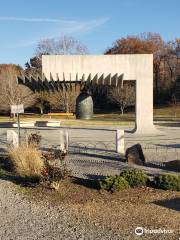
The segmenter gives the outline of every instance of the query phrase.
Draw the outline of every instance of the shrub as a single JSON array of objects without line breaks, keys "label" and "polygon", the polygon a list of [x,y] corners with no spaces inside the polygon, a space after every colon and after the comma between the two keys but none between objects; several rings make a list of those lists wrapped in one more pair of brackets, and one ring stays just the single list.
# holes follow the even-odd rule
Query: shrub
[{"label": "shrub", "polygon": [[127,189],[129,186],[128,182],[122,177],[120,176],[115,175],[117,176],[111,176],[107,177],[103,180],[100,180],[99,182],[100,188],[105,190],[112,191],[112,192],[119,191],[125,189]]},{"label": "shrub", "polygon": [[56,190],[58,190],[60,181],[65,179],[70,176],[71,172],[70,169],[69,171],[65,162],[65,156],[63,152],[61,150],[57,149],[52,149],[51,151],[44,153],[43,152],[44,161],[45,165],[42,171],[42,176],[43,176],[42,180],[42,184],[46,186],[50,187]]},{"label": "shrub", "polygon": [[41,177],[41,172],[44,166],[44,160],[43,160],[41,152],[39,151],[35,148],[31,146],[28,146],[22,145],[17,148],[9,149],[9,153],[10,159],[17,174],[22,177],[27,178],[37,179]]},{"label": "shrub", "polygon": [[31,146],[35,147],[39,147],[41,142],[41,137],[42,139],[41,135],[40,135],[37,133],[31,133],[28,137],[28,145]]},{"label": "shrub", "polygon": [[172,174],[162,174],[164,175],[159,175],[154,178],[154,182],[156,187],[159,188],[166,190],[171,190],[180,191],[180,175]]},{"label": "shrub", "polygon": [[131,187],[137,187],[146,186],[148,180],[148,176],[141,170],[135,169],[131,169],[129,170],[125,170],[120,173],[120,176],[123,177],[124,177]]},{"label": "shrub", "polygon": [[60,166],[54,166],[47,164],[46,165],[43,169],[42,171],[43,179],[46,181],[52,182],[55,181],[59,181],[64,179],[68,177],[69,176],[71,172],[66,168],[66,165]]},{"label": "shrub", "polygon": [[50,164],[54,163],[55,161],[58,162],[63,162],[67,153],[66,154],[62,151],[59,149],[51,149],[47,152],[43,152],[43,156],[46,162],[48,162]]}]

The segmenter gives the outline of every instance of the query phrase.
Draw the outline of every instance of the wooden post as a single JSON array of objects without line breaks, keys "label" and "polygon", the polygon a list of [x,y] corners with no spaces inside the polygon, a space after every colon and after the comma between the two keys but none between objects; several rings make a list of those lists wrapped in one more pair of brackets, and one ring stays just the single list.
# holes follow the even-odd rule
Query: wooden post
[{"label": "wooden post", "polygon": [[18,121],[18,143],[20,146],[20,117],[19,113],[17,113]]}]

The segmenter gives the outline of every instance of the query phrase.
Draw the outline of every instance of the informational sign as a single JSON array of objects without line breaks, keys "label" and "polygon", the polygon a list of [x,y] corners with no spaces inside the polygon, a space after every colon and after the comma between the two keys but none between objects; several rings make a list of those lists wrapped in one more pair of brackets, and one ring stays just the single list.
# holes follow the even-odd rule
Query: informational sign
[{"label": "informational sign", "polygon": [[18,126],[18,142],[20,145],[20,138],[21,140],[20,133],[20,115],[18,114],[23,113],[24,113],[24,105],[22,104],[18,105],[11,105],[11,114],[17,114],[18,122],[17,120]]},{"label": "informational sign", "polygon": [[24,113],[24,105],[22,104],[20,105],[11,105],[11,113],[14,114]]}]

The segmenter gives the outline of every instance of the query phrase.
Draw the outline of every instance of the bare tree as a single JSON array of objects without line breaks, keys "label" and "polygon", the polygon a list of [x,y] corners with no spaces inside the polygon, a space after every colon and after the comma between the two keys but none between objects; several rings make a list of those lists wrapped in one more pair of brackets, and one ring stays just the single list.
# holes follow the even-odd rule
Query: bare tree
[{"label": "bare tree", "polygon": [[[25,75],[30,76],[36,76],[37,74],[41,74],[42,70],[42,55],[45,54],[49,55],[54,54],[65,55],[87,54],[88,50],[86,46],[79,41],[72,37],[72,36],[65,35],[59,38],[52,38],[44,39],[39,42],[37,46],[36,52],[36,56],[30,59],[30,61],[26,63]],[[52,108],[58,110],[62,109],[66,112],[69,112],[74,111],[75,106],[76,98],[80,91],[76,91],[70,88],[62,90],[60,90],[48,95],[42,93],[38,94],[36,94],[36,106],[40,109],[41,113],[43,113],[44,103],[49,102]]]},{"label": "bare tree", "polygon": [[36,55],[39,56],[46,54],[53,55],[51,54],[57,55],[55,54],[64,55],[69,55],[84,54],[88,53],[88,50],[86,46],[79,41],[74,38],[73,37],[68,35],[65,35],[59,38],[49,38],[41,40],[38,44],[36,51]]},{"label": "bare tree", "polygon": [[133,106],[135,103],[135,85],[133,84],[127,83],[123,85],[123,88],[119,87],[115,88],[111,88],[108,94],[108,97],[111,102],[113,102],[119,106],[121,111],[121,115],[125,114],[124,113],[124,109],[129,106]]},{"label": "bare tree", "polygon": [[52,109],[57,110],[63,110],[63,111],[68,113],[69,112],[75,112],[76,99],[80,92],[80,87],[73,85],[74,86],[69,86],[68,89],[58,90],[60,91],[50,93],[47,99],[52,107]]},{"label": "bare tree", "polygon": [[68,55],[87,54],[88,52],[88,48],[83,44],[79,41],[71,36],[65,35],[61,36],[63,37],[57,38],[52,38],[42,39],[42,40],[38,42],[35,54],[35,56],[30,59],[30,61],[25,64],[26,69],[25,70],[25,74],[29,76],[29,75],[36,76],[37,74],[41,74],[42,70],[42,55]]},{"label": "bare tree", "polygon": [[39,109],[41,115],[44,114],[44,111],[47,106],[49,102],[50,97],[49,99],[49,97],[50,93],[46,92],[38,92],[40,93],[35,93],[35,102],[34,106]]},{"label": "bare tree", "polygon": [[5,111],[9,111],[10,109],[10,105],[17,104],[22,104],[26,107],[32,106],[35,100],[34,101],[34,96],[30,90],[27,87],[18,85],[16,81],[16,76],[18,75],[22,75],[23,73],[23,69],[19,66],[12,64],[1,64],[0,67],[0,109]]}]

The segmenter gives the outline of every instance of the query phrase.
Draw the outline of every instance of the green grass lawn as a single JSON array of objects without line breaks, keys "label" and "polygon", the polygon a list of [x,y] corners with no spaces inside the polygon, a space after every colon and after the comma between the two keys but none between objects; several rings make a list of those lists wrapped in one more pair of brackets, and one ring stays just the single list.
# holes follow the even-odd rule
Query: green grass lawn
[{"label": "green grass lawn", "polygon": [[[50,116],[44,115],[42,116],[38,114],[30,115],[23,115],[21,116],[21,120],[29,121],[32,120],[41,120],[58,119],[62,121],[62,126],[65,125],[132,125],[135,120],[135,114],[134,112],[124,113],[124,115],[122,115],[118,112],[119,113],[115,112],[113,113],[106,113],[102,114],[102,113],[98,114],[98,113],[94,114],[94,115],[93,119],[89,120],[77,120],[76,121],[75,116],[63,117],[65,116],[54,116],[50,118]],[[180,121],[180,107],[175,107],[177,108],[171,107],[159,107],[154,109],[154,120],[157,121]],[[0,116],[0,122],[5,122],[10,121],[8,122],[14,121],[13,119],[5,116]]]}]

